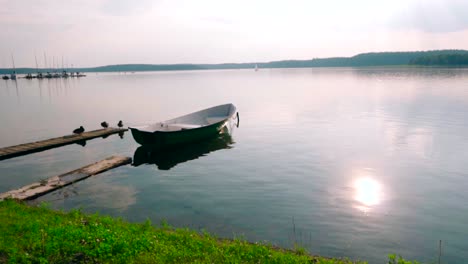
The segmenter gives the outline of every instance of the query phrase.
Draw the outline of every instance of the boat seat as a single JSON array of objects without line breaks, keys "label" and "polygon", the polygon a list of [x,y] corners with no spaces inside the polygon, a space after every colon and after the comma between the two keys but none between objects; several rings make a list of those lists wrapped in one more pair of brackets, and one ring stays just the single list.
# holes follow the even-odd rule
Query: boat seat
[{"label": "boat seat", "polygon": [[192,124],[176,123],[175,124],[171,124],[167,125],[171,128],[173,128],[178,129],[176,128],[183,129],[191,129],[200,127],[200,125]]},{"label": "boat seat", "polygon": [[208,123],[208,124],[212,124],[217,123],[227,118],[227,116],[222,116],[220,117],[207,117],[206,120]]}]

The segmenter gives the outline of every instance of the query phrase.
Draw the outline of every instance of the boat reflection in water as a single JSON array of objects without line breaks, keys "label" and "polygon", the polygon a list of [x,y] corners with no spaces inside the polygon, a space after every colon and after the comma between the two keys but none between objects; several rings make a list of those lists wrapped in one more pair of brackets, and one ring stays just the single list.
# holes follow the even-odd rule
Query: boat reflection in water
[{"label": "boat reflection in water", "polygon": [[133,166],[138,166],[144,164],[154,164],[161,170],[169,170],[179,164],[205,156],[209,153],[223,149],[229,149],[233,147],[234,141],[226,128],[225,127],[218,136],[202,141],[170,148],[152,148],[148,146],[141,146],[136,149],[133,159]]}]

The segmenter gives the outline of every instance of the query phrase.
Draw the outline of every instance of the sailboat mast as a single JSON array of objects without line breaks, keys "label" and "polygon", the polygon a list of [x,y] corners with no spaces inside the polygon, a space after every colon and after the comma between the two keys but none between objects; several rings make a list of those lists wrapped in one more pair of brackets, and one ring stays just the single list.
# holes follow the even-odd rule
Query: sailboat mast
[{"label": "sailboat mast", "polygon": [[45,51],[44,54],[45,67],[47,70],[47,59]]},{"label": "sailboat mast", "polygon": [[38,66],[37,57],[35,53],[35,57],[36,69],[37,73],[39,73]]},{"label": "sailboat mast", "polygon": [[12,62],[13,66],[13,73],[10,75],[10,79],[15,80],[16,80],[17,76],[16,78],[16,69],[13,56],[11,53]]},{"label": "sailboat mast", "polygon": [[12,62],[13,66],[13,70],[16,71],[15,66],[13,55],[11,53]]}]

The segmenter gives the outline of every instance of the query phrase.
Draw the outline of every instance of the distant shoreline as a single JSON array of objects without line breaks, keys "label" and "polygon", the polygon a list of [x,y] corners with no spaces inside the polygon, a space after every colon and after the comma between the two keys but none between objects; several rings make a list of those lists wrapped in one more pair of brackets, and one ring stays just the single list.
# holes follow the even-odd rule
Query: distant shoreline
[{"label": "distant shoreline", "polygon": [[[157,71],[175,71],[198,70],[250,69],[259,68],[307,68],[330,67],[369,67],[392,66],[400,67],[403,66],[428,67],[452,67],[450,68],[468,67],[468,50],[435,50],[433,51],[395,52],[364,53],[349,57],[316,58],[309,60],[286,60],[265,62],[232,63],[210,64],[123,64],[94,67],[68,68],[32,68],[24,67],[15,69],[17,74],[24,74],[40,72],[60,72],[64,70],[70,72],[134,72]],[[0,74],[11,74],[13,70],[12,68],[0,69]]]}]

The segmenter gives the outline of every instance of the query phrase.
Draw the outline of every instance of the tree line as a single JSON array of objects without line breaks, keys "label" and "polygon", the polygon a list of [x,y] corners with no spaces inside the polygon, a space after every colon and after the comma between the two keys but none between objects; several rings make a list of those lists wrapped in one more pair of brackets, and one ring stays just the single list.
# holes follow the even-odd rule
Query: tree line
[{"label": "tree line", "polygon": [[468,54],[443,54],[439,55],[427,56],[420,57],[413,59],[408,63],[412,65],[437,66],[468,66]]},{"label": "tree line", "polygon": [[[300,68],[323,67],[360,67],[417,65],[424,66],[468,66],[468,50],[434,50],[432,51],[392,52],[382,52],[364,53],[349,57],[316,58],[308,60],[286,60],[266,62],[233,63],[213,64],[133,64],[111,65],[97,67],[81,68],[74,68],[73,71],[86,72],[116,72],[151,71],[195,70],[226,69],[252,69],[257,66],[260,68]],[[20,74],[35,73],[36,68],[17,68],[16,72]],[[11,73],[12,69],[0,69],[0,74],[7,74]],[[61,69],[39,69],[39,72],[63,70]]]}]

